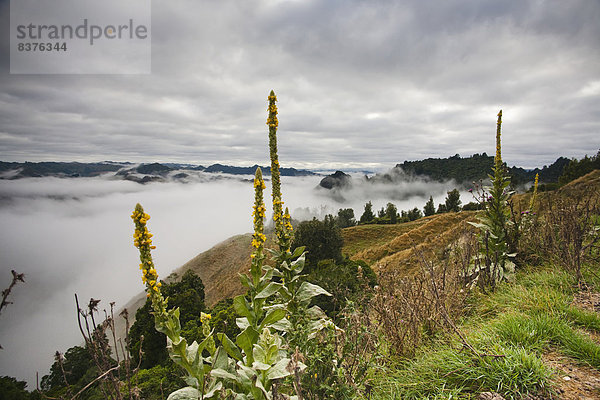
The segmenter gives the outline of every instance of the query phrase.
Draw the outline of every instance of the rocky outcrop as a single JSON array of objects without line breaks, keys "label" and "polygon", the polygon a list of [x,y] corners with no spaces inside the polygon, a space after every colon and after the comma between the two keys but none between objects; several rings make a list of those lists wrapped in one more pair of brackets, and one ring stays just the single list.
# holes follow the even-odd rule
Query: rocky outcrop
[{"label": "rocky outcrop", "polygon": [[351,176],[341,171],[336,171],[335,173],[327,176],[320,181],[319,186],[326,189],[345,188],[351,186],[352,182],[351,180]]}]

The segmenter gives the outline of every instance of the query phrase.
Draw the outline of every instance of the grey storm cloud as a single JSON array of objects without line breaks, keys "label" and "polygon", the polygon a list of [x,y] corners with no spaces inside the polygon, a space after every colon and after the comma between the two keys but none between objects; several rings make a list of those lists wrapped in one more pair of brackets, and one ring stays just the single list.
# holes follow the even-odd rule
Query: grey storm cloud
[{"label": "grey storm cloud", "polygon": [[[148,75],[8,75],[8,60],[2,60],[0,107],[0,150],[4,160],[77,160],[81,161],[114,160],[245,164],[262,163],[266,158],[266,95],[273,88],[279,96],[280,153],[290,167],[345,167],[377,164],[386,168],[405,160],[494,151],[495,116],[499,109],[504,109],[504,158],[509,163],[531,168],[552,162],[559,156],[578,157],[598,151],[600,119],[600,24],[600,3],[587,1],[436,1],[236,1],[205,2],[183,1],[152,2],[152,73]],[[8,34],[2,36],[2,54],[8,55]],[[3,21],[7,21],[7,0],[0,3]]]}]

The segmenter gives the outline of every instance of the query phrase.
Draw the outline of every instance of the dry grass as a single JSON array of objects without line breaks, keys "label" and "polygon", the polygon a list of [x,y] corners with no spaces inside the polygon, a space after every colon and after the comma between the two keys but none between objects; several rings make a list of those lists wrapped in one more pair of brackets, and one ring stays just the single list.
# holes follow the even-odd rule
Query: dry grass
[{"label": "dry grass", "polygon": [[344,243],[342,253],[353,259],[358,259],[355,255],[373,247],[377,247],[385,245],[397,237],[427,222],[425,218],[416,221],[392,225],[376,225],[374,224],[357,226],[343,229],[342,234]]},{"label": "dry grass", "polygon": [[[216,245],[210,249],[198,255],[179,268],[175,272],[180,276],[190,269],[200,276],[205,286],[205,302],[207,306],[211,307],[222,299],[233,297],[245,293],[238,274],[246,274],[250,268],[251,254],[253,249],[251,245],[252,234],[248,233],[241,235],[234,236]],[[273,238],[268,234],[266,248],[273,247]]]},{"label": "dry grass", "polygon": [[461,233],[470,227],[465,221],[475,221],[476,212],[467,212],[440,214],[425,218],[409,223],[394,225],[366,225],[343,229],[344,245],[343,252],[356,260],[363,260],[369,264],[374,265],[376,270],[389,269],[397,269],[405,271],[419,264],[413,257],[415,246],[419,250],[428,251],[433,248],[442,249],[460,237]]}]

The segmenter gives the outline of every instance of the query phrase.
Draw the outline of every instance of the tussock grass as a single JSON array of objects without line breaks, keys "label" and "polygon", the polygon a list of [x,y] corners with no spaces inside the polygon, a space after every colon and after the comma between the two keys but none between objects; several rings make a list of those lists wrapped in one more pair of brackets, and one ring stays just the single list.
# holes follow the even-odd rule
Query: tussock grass
[{"label": "tussock grass", "polygon": [[403,363],[396,372],[386,379],[387,386],[378,391],[373,399],[467,398],[476,392],[491,391],[502,393],[506,398],[519,398],[523,395],[547,390],[552,373],[539,357],[521,347],[497,343],[489,347],[490,352],[504,355],[504,357],[495,358],[487,357],[479,358],[465,350],[457,342],[451,345],[439,344],[434,349],[429,348],[414,359]]},{"label": "tussock grass", "polygon": [[525,314],[506,314],[494,322],[493,332],[502,340],[516,346],[522,346],[528,350],[540,353],[553,345],[564,354],[596,368],[600,368],[600,346],[588,337],[574,328],[571,322],[565,319],[559,314],[554,315],[538,314],[532,317]]},{"label": "tussock grass", "polygon": [[598,317],[598,313],[585,310],[576,307],[570,306],[565,311],[565,316],[575,324],[587,330],[593,331],[599,333],[600,333],[600,318]]}]

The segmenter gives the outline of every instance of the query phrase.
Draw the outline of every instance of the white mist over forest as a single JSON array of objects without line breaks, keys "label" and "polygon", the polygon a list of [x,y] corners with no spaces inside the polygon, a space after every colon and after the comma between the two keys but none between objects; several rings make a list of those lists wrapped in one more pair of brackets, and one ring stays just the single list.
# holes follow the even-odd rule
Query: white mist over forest
[{"label": "white mist over forest", "polygon": [[[151,216],[149,227],[157,248],[153,254],[160,276],[164,277],[193,257],[231,236],[252,231],[251,216],[253,189],[250,176],[232,176],[213,181],[192,183],[154,183],[143,185],[128,181],[99,178],[31,178],[0,182],[0,288],[5,289],[10,282],[12,269],[25,274],[26,283],[17,285],[9,298],[15,303],[9,305],[0,316],[0,343],[3,347],[0,359],[0,374],[13,376],[29,382],[29,389],[34,388],[36,370],[40,378],[48,373],[56,350],[62,352],[83,342],[78,330],[74,298],[76,292],[84,306],[90,298],[101,299],[100,309],[109,308],[109,303],[115,301],[117,310],[143,289],[138,270],[138,254],[132,243],[133,224],[129,217],[136,203],[140,202]],[[437,205],[455,185],[417,181],[405,184],[369,186],[357,185],[344,193],[345,203],[340,203],[326,195],[326,190],[315,190],[322,176],[304,177],[283,177],[283,200],[295,219],[321,218],[328,213],[336,214],[339,208],[353,208],[357,219],[362,215],[365,202],[372,201],[375,212],[391,201],[401,210],[423,207],[431,194]],[[466,193],[462,195],[463,204],[470,201],[470,195]],[[264,199],[269,203],[270,193],[268,188]]]}]

